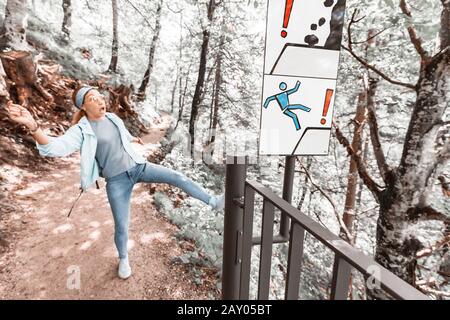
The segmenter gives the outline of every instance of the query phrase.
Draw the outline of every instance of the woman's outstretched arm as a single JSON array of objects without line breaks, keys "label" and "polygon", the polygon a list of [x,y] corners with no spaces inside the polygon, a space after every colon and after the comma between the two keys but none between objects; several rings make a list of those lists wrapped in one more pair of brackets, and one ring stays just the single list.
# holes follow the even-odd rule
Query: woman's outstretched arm
[{"label": "woman's outstretched arm", "polygon": [[[37,129],[35,133],[31,133],[31,134],[35,140],[38,144],[45,145],[49,143],[49,137],[44,133],[40,127],[37,127]],[[31,130],[33,129],[28,128]]]},{"label": "woman's outstretched arm", "polygon": [[35,140],[41,144],[47,144],[49,141],[48,137],[39,127],[37,123],[29,111],[25,108],[20,105],[14,104],[10,101],[7,101],[6,109],[11,120],[27,127]]},{"label": "woman's outstretched arm", "polygon": [[47,136],[40,128],[38,124],[28,110],[21,106],[8,102],[6,109],[8,112],[11,119],[16,122],[25,125],[30,131],[30,133],[36,141],[36,145],[41,155],[52,157],[63,157],[71,154],[81,148],[82,138],[81,129],[77,126],[70,127],[63,136],[55,137]]}]

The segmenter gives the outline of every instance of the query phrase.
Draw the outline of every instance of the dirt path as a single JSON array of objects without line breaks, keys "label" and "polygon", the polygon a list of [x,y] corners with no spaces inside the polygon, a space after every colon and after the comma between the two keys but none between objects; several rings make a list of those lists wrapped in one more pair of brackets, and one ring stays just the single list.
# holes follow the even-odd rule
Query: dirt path
[{"label": "dirt path", "polygon": [[[105,182],[101,181],[100,190],[92,188],[80,198],[70,218],[67,217],[68,210],[78,194],[79,180],[79,155],[61,159],[56,162],[54,171],[29,179],[25,185],[14,190],[17,203],[22,209],[9,216],[5,223],[15,230],[9,250],[0,257],[0,299],[214,299],[219,298],[210,281],[200,287],[193,283],[194,278],[186,267],[172,262],[173,258],[185,252],[178,241],[172,235],[178,228],[170,223],[152,206],[152,198],[145,184],[137,184],[133,190],[129,248],[130,263],[133,269],[133,275],[127,280],[117,279],[117,255],[113,240],[113,221],[105,190]],[[152,128],[152,132],[143,139],[146,146],[135,146],[147,154],[155,150],[156,144],[163,136],[170,120],[166,115],[160,125]]]}]

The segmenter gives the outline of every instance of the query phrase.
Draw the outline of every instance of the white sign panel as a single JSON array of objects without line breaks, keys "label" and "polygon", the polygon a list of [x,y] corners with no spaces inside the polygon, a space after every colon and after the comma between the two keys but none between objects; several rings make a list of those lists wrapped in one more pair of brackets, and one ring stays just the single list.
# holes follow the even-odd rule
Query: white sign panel
[{"label": "white sign panel", "polygon": [[327,155],[328,150],[336,88],[337,75],[345,11],[345,0],[268,0],[263,89],[261,108],[259,153],[263,155]]}]

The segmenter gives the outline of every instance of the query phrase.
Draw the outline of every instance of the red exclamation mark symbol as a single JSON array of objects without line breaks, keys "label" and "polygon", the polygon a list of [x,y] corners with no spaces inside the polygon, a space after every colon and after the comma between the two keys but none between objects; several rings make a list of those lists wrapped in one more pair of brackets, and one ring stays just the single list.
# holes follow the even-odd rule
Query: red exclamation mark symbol
[{"label": "red exclamation mark symbol", "polygon": [[[288,28],[288,26],[292,9],[293,4],[294,2],[294,0],[286,0],[285,6],[285,10],[283,22],[283,27],[284,29]],[[286,30],[282,30],[281,33],[281,35],[284,39],[287,35],[287,31]]]},{"label": "red exclamation mark symbol", "polygon": [[320,123],[323,125],[327,124],[326,123],[326,119],[325,118],[327,115],[331,101],[332,95],[333,97],[334,90],[330,89],[327,89],[326,94],[323,111],[323,112],[322,116],[325,117],[321,119]]}]

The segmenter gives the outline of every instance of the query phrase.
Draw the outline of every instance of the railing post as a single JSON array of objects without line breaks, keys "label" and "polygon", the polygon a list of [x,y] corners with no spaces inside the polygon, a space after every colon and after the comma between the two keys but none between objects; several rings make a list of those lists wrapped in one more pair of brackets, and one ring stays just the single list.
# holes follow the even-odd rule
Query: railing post
[{"label": "railing post", "polygon": [[304,247],[305,229],[299,224],[293,221],[291,225],[291,231],[290,235],[289,244],[288,258],[286,279],[285,296],[285,300],[299,300],[299,288],[300,284],[301,270],[303,254]]},{"label": "railing post", "polygon": [[332,300],[347,300],[348,295],[351,276],[351,270],[352,268],[350,264],[337,254],[335,254],[335,259],[333,268],[332,283],[330,298]]},{"label": "railing post", "polygon": [[[286,156],[285,163],[285,167],[283,185],[282,198],[290,203],[292,202],[293,184],[294,175],[295,171],[295,164],[296,156]],[[283,238],[287,238],[289,235],[289,226],[290,220],[286,213],[281,212],[280,229],[280,234]]]},{"label": "railing post", "polygon": [[238,234],[242,232],[243,222],[243,214],[242,209],[234,199],[243,197],[244,195],[247,165],[248,161],[246,156],[227,156],[226,169],[225,196],[224,234],[223,247],[222,285],[222,300],[239,300],[241,261],[241,257],[237,257],[238,246],[238,242],[243,240]]}]

